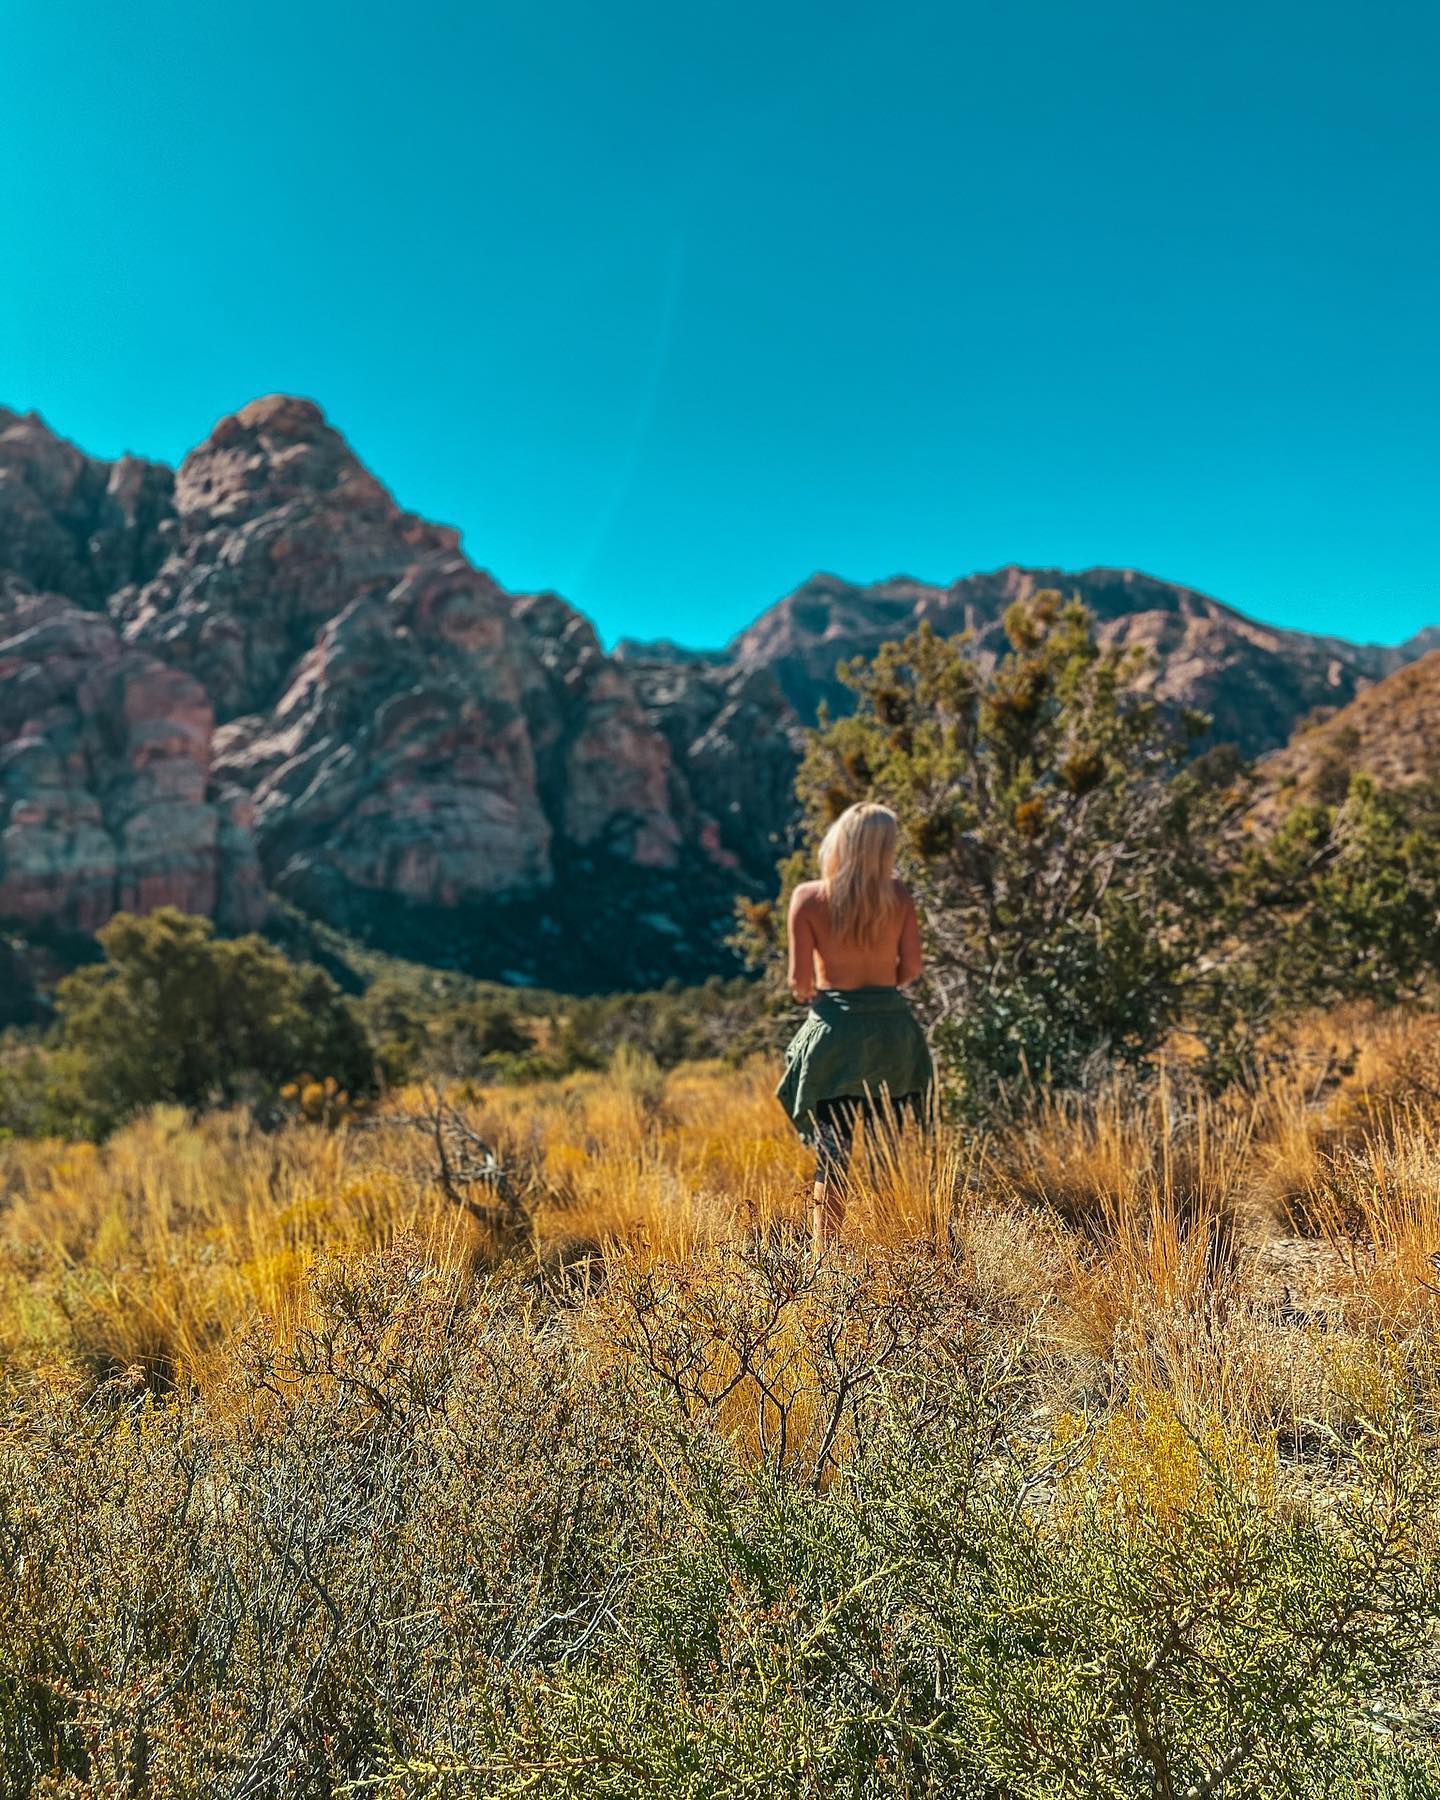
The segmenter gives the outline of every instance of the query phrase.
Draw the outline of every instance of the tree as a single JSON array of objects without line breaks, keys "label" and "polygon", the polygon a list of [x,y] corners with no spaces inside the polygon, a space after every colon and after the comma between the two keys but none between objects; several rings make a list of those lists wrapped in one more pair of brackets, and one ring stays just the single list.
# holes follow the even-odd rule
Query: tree
[{"label": "tree", "polygon": [[1320,797],[1291,807],[1273,827],[1257,822],[1251,773],[1231,745],[1193,754],[1204,719],[1166,709],[1142,690],[1143,655],[1098,645],[1087,611],[1045,591],[1006,614],[1007,652],[996,660],[980,654],[968,636],[942,640],[927,628],[839,671],[857,698],[853,716],[822,720],[811,736],[797,782],[806,848],[782,867],[782,903],[742,906],[741,948],[776,965],[787,891],[813,869],[815,845],[831,821],[855,800],[881,799],[900,816],[903,866],[920,911],[928,965],[920,997],[950,1094],[966,1111],[983,1112],[1025,1078],[1073,1085],[1101,1062],[1147,1060],[1178,1026],[1201,1040],[1212,1080],[1233,1075],[1265,1033],[1298,1010],[1362,997],[1385,1005],[1431,997],[1440,971],[1440,786],[1384,790],[1369,777],[1330,770]]},{"label": "tree", "polygon": [[257,935],[217,940],[211,921],[166,908],[146,917],[118,914],[98,934],[105,960],[66,977],[57,993],[60,1076],[76,1113],[104,1131],[143,1106],[167,1100],[192,1107],[266,1097],[297,1075],[331,1076],[352,1094],[373,1080],[373,1057],[365,1031],[332,980],[316,967],[294,964]]},{"label": "tree", "polygon": [[[1006,613],[1007,653],[994,663],[965,638],[942,639],[927,628],[839,671],[856,695],[856,711],[813,732],[797,783],[810,849],[784,870],[787,887],[808,870],[819,835],[844,808],[861,799],[881,799],[900,816],[903,869],[915,894],[928,954],[923,1003],[954,1095],[970,1109],[984,1108],[1023,1075],[1073,1083],[1099,1054],[1136,1061],[1152,1053],[1206,982],[1212,954],[1224,929],[1219,841],[1242,795],[1234,759],[1186,760],[1204,719],[1167,711],[1140,690],[1141,654],[1099,645],[1086,609],[1045,591]],[[750,942],[776,929],[777,913],[751,909]]]},{"label": "tree", "polygon": [[1382,790],[1368,774],[1349,775],[1336,804],[1323,799],[1294,805],[1273,832],[1250,842],[1237,862],[1230,897],[1231,929],[1245,951],[1237,960],[1236,985],[1249,990],[1248,1010],[1264,1017],[1359,997],[1390,1005],[1422,998],[1440,970],[1440,790],[1422,786],[1401,790]]}]

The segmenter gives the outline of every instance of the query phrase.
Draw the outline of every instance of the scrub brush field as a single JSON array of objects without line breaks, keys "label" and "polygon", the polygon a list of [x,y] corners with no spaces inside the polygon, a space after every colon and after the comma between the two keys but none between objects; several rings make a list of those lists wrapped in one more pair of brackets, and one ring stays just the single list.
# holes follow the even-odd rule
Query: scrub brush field
[{"label": "scrub brush field", "polygon": [[1218,1095],[1190,1083],[1182,1056],[1155,1076],[1037,1102],[984,1132],[947,1125],[857,1152],[844,1240],[816,1266],[808,1251],[809,1160],[772,1096],[774,1064],[657,1066],[625,1051],[606,1070],[520,1087],[411,1087],[356,1118],[340,1107],[263,1132],[245,1112],[153,1108],[99,1144],[29,1139],[0,1145],[0,1787],[17,1796],[219,1795],[1396,1796],[1439,1794],[1435,1449],[1440,1248],[1440,1048],[1432,1016],[1351,1008],[1299,1021],[1279,1050]]}]

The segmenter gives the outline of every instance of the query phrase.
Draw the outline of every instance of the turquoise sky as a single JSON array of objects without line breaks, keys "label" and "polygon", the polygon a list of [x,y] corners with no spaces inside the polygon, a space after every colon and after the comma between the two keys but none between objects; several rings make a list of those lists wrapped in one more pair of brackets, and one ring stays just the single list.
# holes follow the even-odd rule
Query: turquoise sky
[{"label": "turquoise sky", "polygon": [[864,579],[903,571],[938,580],[1007,562],[1132,565],[1197,586],[1274,621],[1388,640],[1440,619],[1440,251],[1440,9],[1430,5],[998,0],[993,4],[482,0],[476,4],[1,0],[0,402],[32,408],[91,451],[177,458],[223,413],[277,388],[314,396],[403,503],[462,526],[469,553],[511,587],[554,586],[592,614],[604,631],[718,642],[817,567]]}]

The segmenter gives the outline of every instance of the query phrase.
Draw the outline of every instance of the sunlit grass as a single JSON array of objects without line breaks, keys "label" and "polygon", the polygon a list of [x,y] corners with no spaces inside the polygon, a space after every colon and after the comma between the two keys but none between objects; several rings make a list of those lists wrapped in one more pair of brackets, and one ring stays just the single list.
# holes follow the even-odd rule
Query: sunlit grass
[{"label": "sunlit grass", "polygon": [[[1226,1094],[1204,1096],[1177,1070],[1160,1082],[1042,1101],[1014,1126],[984,1135],[942,1123],[925,1132],[861,1133],[839,1259],[877,1252],[941,1258],[961,1269],[975,1304],[1043,1343],[1057,1394],[1163,1389],[1192,1409],[1296,1429],[1355,1410],[1343,1341],[1414,1344],[1433,1330],[1440,1297],[1440,1109],[1427,1099],[1436,1035],[1432,1020],[1355,1012],[1302,1023],[1287,1054]],[[432,1268],[471,1282],[501,1262],[531,1269],[542,1284],[560,1269],[584,1267],[591,1290],[610,1271],[717,1264],[727,1244],[803,1244],[810,1202],[811,1162],[773,1098],[773,1068],[692,1065],[664,1074],[642,1057],[620,1057],[608,1072],[444,1096],[479,1141],[491,1147],[523,1209],[523,1230],[509,1232],[444,1189],[424,1122],[433,1094],[401,1091],[374,1117],[332,1129],[300,1121],[266,1134],[241,1111],[194,1120],[160,1107],[101,1145],[15,1142],[0,1148],[0,1354],[10,1366],[96,1382],[126,1374],[159,1389],[218,1380],[235,1341],[258,1320],[283,1342],[309,1319],[315,1269],[404,1241]],[[800,1368],[805,1327],[798,1311],[784,1326],[800,1334],[786,1354]]]},{"label": "sunlit grass", "polygon": [[[1256,1581],[1276,1577],[1274,1618],[1300,1628],[1325,1531],[1343,1535],[1322,1576],[1369,1601],[1405,1562],[1430,1556],[1434,1512],[1426,1488],[1440,1385],[1440,1104],[1430,1104],[1433,1020],[1353,1014],[1308,1022],[1248,1079],[1208,1095],[1177,1065],[1162,1078],[1047,1099],[992,1129],[863,1130],[853,1160],[842,1240],[816,1265],[809,1246],[812,1163],[774,1099],[772,1066],[695,1065],[664,1073],[642,1057],[535,1086],[399,1091],[364,1119],[263,1130],[241,1110],[194,1119],[162,1107],[98,1145],[0,1144],[0,1360],[9,1406],[0,1438],[11,1511],[39,1547],[11,1560],[11,1663],[62,1671],[24,1689],[39,1735],[18,1756],[58,1759],[57,1693],[110,1762],[113,1793],[133,1793],[138,1720],[187,1794],[218,1719],[234,1744],[268,1741],[271,1680],[318,1680],[319,1744],[352,1774],[372,1767],[347,1722],[382,1708],[387,1748],[416,1692],[451,1683],[405,1727],[426,1750],[462,1725],[526,1718],[498,1673],[554,1632],[564,1659],[605,1637],[587,1683],[658,1607],[634,1655],[646,1681],[708,1592],[736,1627],[723,1668],[707,1644],[664,1705],[754,1704],[746,1670],[792,1599],[791,1572],[826,1556],[802,1662],[813,1675],[819,1633],[876,1669],[887,1639],[837,1609],[881,1590],[908,1644],[919,1620],[976,1624],[967,1586],[937,1607],[925,1580],[999,1568],[985,1620],[1045,1614],[1097,1719],[1116,1709],[1096,1620],[1122,1619],[1114,1679],[1147,1694],[1151,1662],[1185,1639],[1203,1673],[1234,1634],[1222,1685],[1252,1666]],[[186,1710],[213,1679],[216,1693],[257,1693],[255,1717]],[[477,1764],[476,1792],[507,1769],[529,1793],[530,1749]],[[995,1715],[996,1741],[1010,1748],[1035,1696],[1028,1687]],[[686,1586],[719,1544],[738,1559],[728,1585]],[[598,1712],[590,1685],[574,1756],[585,1770]],[[885,1546],[852,1563],[851,1533],[879,1530]],[[1398,1677],[1381,1694],[1396,1717],[1416,1710]],[[343,1630],[351,1659],[333,1682],[324,1658]],[[215,1641],[231,1657],[213,1676],[194,1646]],[[211,1586],[193,1573],[198,1544],[216,1549]],[[917,1685],[903,1656],[884,1705]],[[1345,1497],[1373,1467],[1375,1505]],[[149,1687],[127,1673],[143,1639]],[[1292,1562],[1263,1560],[1293,1530]],[[1311,1647],[1338,1643],[1326,1612]],[[605,1557],[639,1582],[623,1595]],[[919,1726],[936,1718],[927,1673]],[[942,1546],[967,1530],[968,1562]]]}]

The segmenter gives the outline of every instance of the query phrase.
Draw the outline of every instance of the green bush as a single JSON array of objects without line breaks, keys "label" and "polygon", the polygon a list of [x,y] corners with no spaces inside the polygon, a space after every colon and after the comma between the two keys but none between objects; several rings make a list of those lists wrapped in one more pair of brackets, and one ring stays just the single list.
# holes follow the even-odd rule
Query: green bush
[{"label": "green bush", "polygon": [[38,1043],[15,1036],[0,1042],[0,1140],[61,1135],[73,1127],[73,1116],[56,1091],[52,1060]]},{"label": "green bush", "polygon": [[536,1021],[526,1013],[538,1013],[538,998],[522,990],[512,995],[476,987],[463,978],[447,977],[430,989],[422,976],[384,975],[373,983],[359,1003],[359,1010],[377,1046],[377,1054],[387,1080],[394,1085],[429,1075],[472,1077],[488,1075],[492,1066],[529,1057],[536,1047]]},{"label": "green bush", "polygon": [[979,1314],[960,1266],[912,1253],[817,1272],[785,1247],[726,1252],[713,1262],[616,1272],[572,1330],[565,1309],[537,1329],[534,1288],[520,1277],[495,1278],[476,1294],[405,1245],[366,1265],[332,1270],[283,1348],[257,1331],[230,1385],[157,1403],[118,1382],[90,1398],[37,1389],[16,1396],[0,1447],[0,1789],[16,1800],[179,1800],[208,1792],[292,1800],[359,1794],[774,1800],[1225,1797],[1354,1800],[1440,1795],[1424,1710],[1437,1620],[1433,1471],[1411,1406],[1400,1388],[1354,1440],[1329,1442],[1312,1471],[1279,1467],[1273,1444],[1179,1418],[1170,1402],[1136,1396],[1102,1420],[1046,1419],[998,1320]]},{"label": "green bush", "polygon": [[687,989],[677,982],[657,991],[574,998],[532,989],[501,991],[449,979],[431,989],[422,980],[386,977],[375,982],[359,1004],[387,1079],[393,1084],[425,1077],[469,1078],[483,1082],[519,1082],[607,1068],[617,1051],[628,1049],[648,1056],[666,1070],[684,1061],[731,1055],[751,1046],[764,998],[758,983],[717,978]]},{"label": "green bush", "polygon": [[1273,833],[1248,843],[1234,874],[1230,903],[1234,932],[1251,954],[1237,959],[1231,975],[1238,998],[1248,989],[1251,1010],[1264,1016],[1361,997],[1388,1006],[1425,997],[1440,970],[1440,790],[1423,786],[1387,792],[1365,774],[1350,774],[1333,799],[1293,805]]},{"label": "green bush", "polygon": [[556,1056],[564,1068],[608,1068],[616,1053],[626,1049],[650,1057],[663,1070],[681,1063],[732,1055],[748,1047],[764,998],[756,982],[714,977],[702,985],[686,988],[677,982],[657,991],[582,998],[566,1005],[556,1036]]},{"label": "green bush", "polygon": [[269,1102],[284,1083],[300,1075],[331,1076],[352,1095],[373,1082],[373,1057],[363,1025],[329,977],[315,967],[297,966],[258,936],[218,939],[210,921],[166,908],[144,918],[118,914],[98,934],[105,961],[68,975],[57,991],[58,1030],[51,1066],[57,1109],[81,1126],[103,1133],[144,1106],[167,1101],[191,1107],[247,1101]]}]

